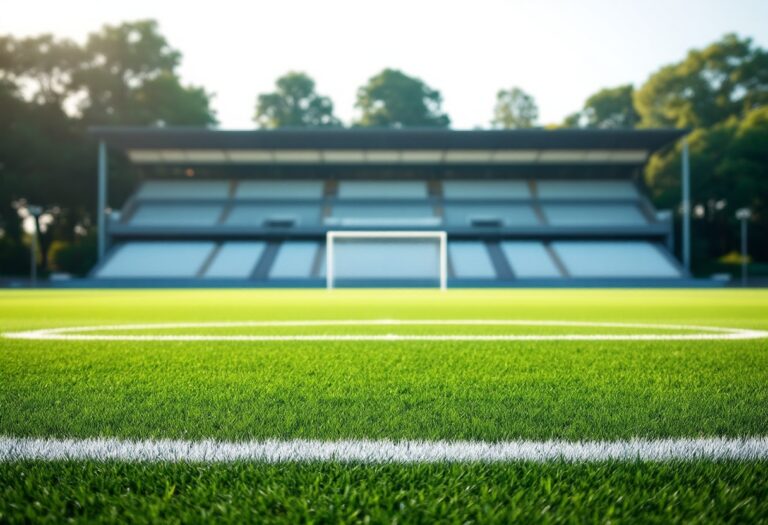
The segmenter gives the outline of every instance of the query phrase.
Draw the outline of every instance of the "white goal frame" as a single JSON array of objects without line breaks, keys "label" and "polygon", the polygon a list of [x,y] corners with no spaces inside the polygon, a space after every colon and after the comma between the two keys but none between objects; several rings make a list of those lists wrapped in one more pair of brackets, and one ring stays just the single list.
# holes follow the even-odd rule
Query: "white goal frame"
[{"label": "white goal frame", "polygon": [[439,286],[441,290],[447,290],[448,259],[447,261],[447,233],[443,231],[369,231],[328,231],[326,235],[326,283],[327,289],[333,289],[335,284],[334,265],[334,240],[339,239],[437,239],[439,243]]}]

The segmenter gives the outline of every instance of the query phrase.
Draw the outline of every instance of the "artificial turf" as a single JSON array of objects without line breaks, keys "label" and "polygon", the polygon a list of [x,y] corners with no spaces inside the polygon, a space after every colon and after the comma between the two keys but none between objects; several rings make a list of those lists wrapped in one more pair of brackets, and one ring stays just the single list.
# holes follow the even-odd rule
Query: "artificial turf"
[{"label": "artificial turf", "polygon": [[[45,437],[210,438],[233,440],[269,438],[475,439],[487,440],[564,438],[568,440],[675,437],[768,435],[768,340],[686,341],[420,341],[238,342],[32,341],[0,339],[0,435]],[[0,465],[0,521],[33,518],[134,519],[142,515],[193,521],[215,516],[236,521],[257,515],[290,521],[358,520],[399,521],[525,520],[767,521],[765,463],[603,464],[410,465],[355,466],[334,464],[280,465],[146,465],[18,462]],[[581,290],[405,291],[399,290],[313,291],[220,290],[60,291],[7,291],[0,293],[0,331],[124,323],[342,319],[512,319],[663,323],[768,329],[768,292],[723,290]],[[458,333],[451,327],[398,327],[398,333]],[[583,329],[521,327],[513,333],[584,333]],[[379,329],[355,327],[353,333],[382,333]],[[136,477],[148,479],[145,490],[135,489]],[[164,482],[176,488],[169,494],[160,493]],[[223,333],[199,327],[189,333]],[[305,327],[295,333],[319,332]]]},{"label": "artificial turf", "polygon": [[342,523],[632,523],[762,523],[768,515],[768,463],[605,463],[569,464],[558,462],[542,464],[351,465],[332,463],[266,465],[242,464],[138,464],[81,462],[39,463],[20,462],[0,467],[0,522],[64,522],[68,520],[113,523],[199,522]]}]

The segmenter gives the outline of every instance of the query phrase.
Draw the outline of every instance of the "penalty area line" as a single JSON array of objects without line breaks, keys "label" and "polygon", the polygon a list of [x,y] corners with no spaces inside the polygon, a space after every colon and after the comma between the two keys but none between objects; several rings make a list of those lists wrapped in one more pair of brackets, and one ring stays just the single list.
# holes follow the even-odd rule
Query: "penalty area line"
[{"label": "penalty area line", "polygon": [[751,461],[768,459],[768,436],[747,438],[637,439],[613,441],[515,441],[493,442],[476,441],[350,440],[331,441],[315,440],[270,440],[245,442],[162,440],[124,440],[103,438],[89,439],[56,439],[0,437],[0,462],[25,461],[113,461],[136,462],[192,462],[215,463],[244,462],[278,463],[297,462],[409,463],[478,462],[484,463],[565,461],[569,462],[636,461],[662,462],[668,461],[725,460]]}]

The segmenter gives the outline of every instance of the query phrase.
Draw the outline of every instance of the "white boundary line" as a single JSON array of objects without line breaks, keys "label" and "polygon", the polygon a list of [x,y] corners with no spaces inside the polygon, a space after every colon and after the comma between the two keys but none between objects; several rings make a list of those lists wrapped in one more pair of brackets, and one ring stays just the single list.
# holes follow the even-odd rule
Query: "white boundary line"
[{"label": "white boundary line", "polygon": [[609,461],[657,461],[730,460],[748,461],[768,459],[768,437],[733,438],[663,439],[654,440],[638,439],[615,441],[517,441],[495,442],[469,441],[415,441],[359,440],[324,441],[316,440],[273,440],[242,442],[159,440],[144,440],[136,441],[100,438],[94,439],[47,439],[0,437],[0,462],[31,460],[53,461],[62,460],[79,460],[145,462],[230,462],[241,461],[273,463],[326,461],[374,463],[397,463],[555,461],[582,462]]},{"label": "white boundary line", "polygon": [[[242,322],[158,323],[51,328],[17,332],[5,332],[2,337],[14,339],[39,340],[100,341],[429,341],[665,341],[738,340],[763,338],[768,337],[768,332],[759,330],[691,325],[537,320],[484,320],[480,319],[460,320],[402,320],[381,319],[373,320],[248,321]],[[87,334],[96,331],[121,331],[206,328],[323,327],[328,326],[366,327],[399,326],[515,326],[605,328],[636,328],[666,331],[689,331],[697,333],[677,334],[531,334],[524,335],[504,334],[483,335],[463,334],[344,334],[263,335],[209,335],[187,334],[166,335],[110,334]]]}]

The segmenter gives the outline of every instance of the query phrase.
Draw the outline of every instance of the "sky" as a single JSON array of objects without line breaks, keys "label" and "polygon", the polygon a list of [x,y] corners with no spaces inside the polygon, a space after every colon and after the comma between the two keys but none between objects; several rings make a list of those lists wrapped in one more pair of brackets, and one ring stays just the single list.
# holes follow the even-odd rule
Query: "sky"
[{"label": "sky", "polygon": [[337,115],[347,123],[357,115],[354,107],[356,91],[367,79],[388,66],[418,77],[443,94],[443,108],[450,115],[454,129],[488,127],[498,89],[518,86],[533,95],[539,106],[541,124],[560,123],[565,116],[581,108],[585,99],[599,89],[629,83],[639,86],[660,66],[681,60],[689,49],[702,47],[729,32],[751,37],[762,47],[768,47],[768,0],[476,0],[461,2],[450,0],[321,0],[219,0],[215,2],[167,0],[1,0],[0,32],[23,36],[49,32],[83,42],[89,33],[106,24],[149,18],[156,19],[170,44],[184,55],[179,72],[186,83],[201,85],[214,94],[213,104],[222,128],[251,128],[256,95],[273,90],[275,79],[288,71],[304,71],[316,80],[318,93],[332,97]]}]

